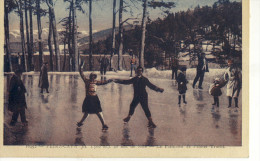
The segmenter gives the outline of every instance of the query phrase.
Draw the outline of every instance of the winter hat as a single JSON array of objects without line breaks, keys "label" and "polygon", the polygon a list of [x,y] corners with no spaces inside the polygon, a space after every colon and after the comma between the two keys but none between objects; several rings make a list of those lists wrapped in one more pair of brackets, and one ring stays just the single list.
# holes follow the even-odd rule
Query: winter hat
[{"label": "winter hat", "polygon": [[89,76],[90,80],[92,77],[93,75],[95,80],[97,78],[97,74],[96,74],[92,72]]}]

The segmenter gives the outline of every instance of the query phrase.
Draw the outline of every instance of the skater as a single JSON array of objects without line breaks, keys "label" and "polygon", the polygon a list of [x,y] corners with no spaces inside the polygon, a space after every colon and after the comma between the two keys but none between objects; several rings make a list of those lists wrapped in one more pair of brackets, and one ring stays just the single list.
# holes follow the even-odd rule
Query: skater
[{"label": "skater", "polygon": [[224,75],[225,82],[226,80],[227,82],[227,94],[229,103],[228,108],[230,108],[232,104],[232,97],[234,98],[236,110],[237,112],[238,104],[238,99],[242,85],[242,75],[241,70],[238,66],[234,65],[232,60],[229,60],[228,62],[228,66],[229,66]]},{"label": "skater", "polygon": [[43,89],[46,89],[46,92],[49,93],[48,88],[49,88],[48,73],[48,68],[47,70],[48,66],[48,63],[46,62],[44,62],[41,68],[39,79],[39,88],[41,88],[41,92],[39,93],[43,93]]},{"label": "skater", "polygon": [[179,74],[178,75],[177,79],[178,85],[179,96],[178,97],[178,104],[180,107],[181,101],[181,95],[183,98],[183,103],[186,104],[187,104],[186,100],[185,99],[185,94],[187,89],[187,85],[186,85],[188,82],[185,75],[186,69],[186,67],[182,67]]},{"label": "skater", "polygon": [[136,76],[128,80],[115,80],[116,83],[125,84],[133,84],[134,92],[134,97],[130,105],[130,108],[129,113],[127,117],[122,120],[126,123],[130,120],[131,117],[134,113],[136,106],[140,103],[143,109],[148,120],[148,127],[153,128],[157,127],[156,126],[152,120],[151,114],[148,105],[148,95],[145,88],[147,86],[151,89],[161,93],[165,90],[152,84],[147,78],[142,75],[143,71],[143,68],[139,66],[136,71]]},{"label": "skater", "polygon": [[102,124],[102,130],[107,130],[108,128],[108,127],[105,123],[105,121],[103,117],[102,110],[101,106],[100,101],[96,93],[96,86],[99,85],[104,85],[108,83],[112,82],[112,80],[104,81],[96,81],[97,75],[93,73],[91,73],[88,80],[83,73],[83,72],[82,68],[83,64],[82,62],[81,65],[79,67],[79,71],[80,75],[83,80],[85,84],[86,96],[83,103],[82,107],[82,111],[84,114],[82,118],[77,124],[78,128],[82,126],[85,119],[87,118],[88,114],[96,114],[100,120],[100,121]]},{"label": "skater", "polygon": [[171,65],[172,73],[172,81],[174,78],[175,75],[175,81],[177,78],[177,74],[179,63],[178,64],[178,60],[175,56],[174,58],[173,56]]},{"label": "skater", "polygon": [[25,97],[26,89],[21,79],[22,71],[20,68],[17,68],[14,72],[14,74],[11,79],[10,81],[9,90],[9,97],[8,102],[9,100],[8,109],[9,111],[13,112],[12,119],[10,123],[11,126],[15,126],[16,123],[19,116],[19,114],[21,118],[21,122],[22,122],[24,126],[28,123],[26,119],[25,110],[27,108],[26,101]]},{"label": "skater", "polygon": [[130,60],[131,68],[131,72],[130,77],[132,77],[132,76],[133,71],[136,71],[136,60],[135,55],[133,55],[131,61]]},{"label": "skater", "polygon": [[222,84],[224,83],[221,83],[220,78],[216,78],[215,77],[214,84],[212,84],[209,90],[209,94],[213,96],[214,102],[212,105],[213,105],[212,110],[214,110],[214,106],[215,104],[218,108],[219,106],[219,96],[223,95],[222,94],[221,88],[224,86]]},{"label": "skater", "polygon": [[106,59],[105,55],[101,60],[100,63],[100,71],[101,75],[106,75],[107,66],[109,65],[109,61],[107,57]]},{"label": "skater", "polygon": [[199,78],[200,80],[199,79],[199,84],[198,88],[200,89],[203,89],[202,86],[203,81],[205,72],[209,72],[208,67],[208,63],[206,58],[205,57],[205,53],[200,53],[196,56],[198,56],[198,60],[197,71],[196,76],[193,82],[193,86],[192,86],[194,89],[197,82]]}]

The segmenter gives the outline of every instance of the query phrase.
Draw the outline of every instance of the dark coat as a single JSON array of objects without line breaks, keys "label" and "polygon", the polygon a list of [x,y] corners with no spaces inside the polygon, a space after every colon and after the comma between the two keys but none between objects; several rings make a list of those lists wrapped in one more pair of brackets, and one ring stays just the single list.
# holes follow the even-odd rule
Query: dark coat
[{"label": "dark coat", "polygon": [[118,83],[123,84],[133,84],[134,92],[134,97],[145,98],[149,97],[148,96],[146,90],[146,86],[147,86],[151,89],[156,91],[160,91],[160,88],[151,83],[146,77],[142,76],[140,77],[136,76],[131,79],[127,80],[122,80],[118,81]]},{"label": "dark coat", "polygon": [[200,72],[200,71],[209,72],[207,59],[205,57],[206,64],[206,68],[207,69],[203,70],[204,63],[204,59],[199,53],[198,56],[198,60],[197,71]]},{"label": "dark coat", "polygon": [[8,110],[14,112],[19,108],[27,108],[26,103],[25,95],[26,91],[26,89],[21,79],[15,75],[13,75],[10,81],[9,90],[9,95],[8,102],[9,102],[8,106]]},{"label": "dark coat", "polygon": [[41,68],[41,70],[39,80],[39,88],[49,88],[48,73],[47,68],[44,64]]},{"label": "dark coat", "polygon": [[187,85],[186,85],[188,82],[184,73],[180,72],[177,77],[178,87],[178,89],[180,93],[181,94],[185,93],[187,89]]},{"label": "dark coat", "polygon": [[210,94],[213,96],[217,97],[222,95],[222,92],[220,87],[219,84],[214,84],[210,91]]}]

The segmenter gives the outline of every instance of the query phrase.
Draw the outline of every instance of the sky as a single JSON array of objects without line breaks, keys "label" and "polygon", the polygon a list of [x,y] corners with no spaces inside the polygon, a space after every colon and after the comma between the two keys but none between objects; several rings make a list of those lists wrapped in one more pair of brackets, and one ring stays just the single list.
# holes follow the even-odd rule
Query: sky
[{"label": "sky", "polygon": [[[105,29],[112,28],[112,16],[113,0],[93,0],[92,15],[93,33]],[[202,6],[209,5],[207,6],[211,6],[218,0],[165,0],[167,1],[171,1],[176,3],[176,7],[171,9],[170,12],[186,11],[188,8],[192,9],[199,5]],[[77,19],[79,30],[87,33],[89,28],[88,13],[88,4],[83,4],[82,7],[85,11],[85,13],[81,13],[80,11],[77,11]],[[67,1],[66,3],[62,0],[53,0],[55,3],[55,9],[54,7],[56,18],[57,23],[63,18],[68,16],[69,12],[68,8],[69,4]],[[125,0],[128,4],[125,5],[132,5],[131,10],[133,11],[133,15],[130,14],[130,7],[127,8],[128,12],[123,13],[123,21],[129,17],[136,18],[141,21],[142,13],[142,4],[140,1],[135,3],[135,5],[129,0]],[[16,13],[14,12],[9,15],[10,31],[15,30],[19,30],[19,23],[17,23],[19,19]],[[158,17],[162,18],[165,16],[160,9],[152,9],[148,8],[149,16],[152,20],[157,19]],[[48,16],[44,16],[46,17],[42,17],[42,28],[48,28]],[[34,23],[34,30],[37,30],[36,17],[35,15],[33,19]],[[41,7],[47,9],[47,6],[44,2]],[[117,0],[117,10],[119,5],[119,0]],[[116,22],[118,27],[118,13]],[[60,29],[62,25],[58,24],[58,29]],[[241,2],[241,0],[230,0],[235,1]]]}]

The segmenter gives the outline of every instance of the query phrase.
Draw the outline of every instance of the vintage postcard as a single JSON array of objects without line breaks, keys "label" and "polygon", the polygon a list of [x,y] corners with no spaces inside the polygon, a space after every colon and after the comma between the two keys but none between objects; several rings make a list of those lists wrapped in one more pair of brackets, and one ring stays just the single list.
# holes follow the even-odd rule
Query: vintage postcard
[{"label": "vintage postcard", "polygon": [[0,132],[0,157],[7,157],[195,157],[212,157],[216,158],[231,157],[249,157],[249,151],[249,1],[245,0],[1,0],[1,45],[1,89]]}]

